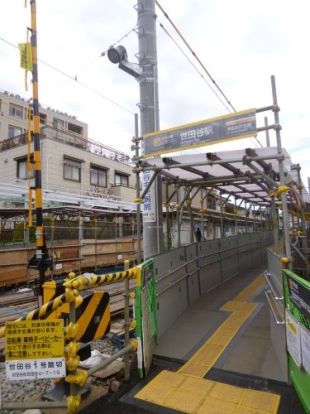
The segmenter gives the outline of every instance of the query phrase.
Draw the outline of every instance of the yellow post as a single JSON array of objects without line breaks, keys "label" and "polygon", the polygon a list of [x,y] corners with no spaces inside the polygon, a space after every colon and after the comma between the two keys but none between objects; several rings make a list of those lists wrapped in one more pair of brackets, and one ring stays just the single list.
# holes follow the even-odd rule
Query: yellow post
[{"label": "yellow post", "polygon": [[45,242],[43,223],[43,213],[42,209],[43,205],[42,196],[42,185],[41,162],[40,137],[39,97],[38,90],[38,72],[37,49],[37,36],[36,13],[36,0],[30,0],[31,8],[31,39],[32,61],[32,70],[33,106],[33,131],[34,153],[34,169],[35,191],[36,224],[36,251],[34,256],[29,263],[30,266],[39,270],[39,303],[42,304],[43,289],[42,289],[45,279],[45,272],[51,263],[47,250]]},{"label": "yellow post", "polygon": [[[129,293],[129,280],[128,276],[125,280],[124,309],[124,314],[125,342],[125,346],[128,346],[130,343],[130,334],[129,330],[130,326],[130,320],[129,309],[130,305],[129,300],[130,300]],[[129,380],[130,378],[130,366],[129,353],[126,353],[124,359],[125,366],[124,369],[124,374],[125,380]],[[124,263],[124,269],[125,271],[129,269],[129,260],[125,260]]]}]

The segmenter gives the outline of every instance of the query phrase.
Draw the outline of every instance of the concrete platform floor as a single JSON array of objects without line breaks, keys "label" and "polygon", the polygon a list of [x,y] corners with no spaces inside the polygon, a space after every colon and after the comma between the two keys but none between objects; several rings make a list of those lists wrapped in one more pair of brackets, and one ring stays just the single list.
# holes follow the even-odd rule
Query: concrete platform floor
[{"label": "concrete platform floor", "polygon": [[[155,404],[136,398],[137,394],[165,369],[173,373],[181,372],[184,365],[232,313],[227,310],[219,310],[223,305],[233,299],[238,300],[237,295],[264,271],[263,267],[234,278],[200,298],[179,318],[169,332],[163,335],[157,348],[152,369],[147,379],[139,382],[136,375],[132,376],[131,384],[124,384],[118,395],[114,395],[111,400],[99,401],[85,413],[90,414],[101,412],[108,414],[116,412],[130,414],[171,414],[181,412],[169,406]],[[282,379],[281,369],[271,346],[269,322],[270,318],[268,305],[262,292],[258,290],[256,296],[246,300],[257,304],[253,311],[242,325],[233,339],[204,378],[206,379],[249,389],[273,392],[282,396],[278,414],[303,414],[304,412],[292,387],[277,381]]]},{"label": "concrete platform floor", "polygon": [[[225,303],[231,300],[254,279],[266,269],[262,267],[258,269],[248,271],[228,281],[201,297],[194,303],[180,316],[171,329],[164,334],[155,350],[155,355],[161,357],[187,361],[229,316],[230,312],[219,310]],[[250,300],[259,305],[243,326],[216,363],[215,367],[230,371],[282,381],[285,378],[272,347],[270,335],[270,317],[269,308],[263,291]]]}]

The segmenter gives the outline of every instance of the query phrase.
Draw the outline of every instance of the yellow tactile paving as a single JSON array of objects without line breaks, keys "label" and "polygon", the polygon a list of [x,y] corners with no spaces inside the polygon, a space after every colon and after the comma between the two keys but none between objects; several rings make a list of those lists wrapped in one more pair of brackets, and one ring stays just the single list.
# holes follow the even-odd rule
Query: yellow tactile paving
[{"label": "yellow tactile paving", "polygon": [[253,390],[246,390],[245,394],[241,401],[242,406],[248,407],[254,409],[258,409],[270,413],[276,413],[278,409],[280,402],[280,395],[272,394],[265,392]]},{"label": "yellow tactile paving", "polygon": [[190,377],[186,377],[184,382],[182,383],[180,387],[183,391],[188,392],[196,392],[201,394],[205,396],[209,393],[211,389],[214,385],[214,381],[207,380],[201,381],[201,379],[200,378]]},{"label": "yellow tactile paving", "polygon": [[233,312],[214,333],[186,364],[181,367],[179,371],[185,374],[201,377],[205,376],[210,369],[221,355],[244,323],[256,308],[258,304],[246,302],[246,300],[254,295],[258,290],[262,288],[265,281],[264,276],[259,276],[242,291],[237,296],[234,300],[227,302],[220,310]]},{"label": "yellow tactile paving", "polygon": [[223,351],[225,346],[211,345],[213,344],[206,344],[203,349],[204,350],[189,361],[191,362],[186,364],[178,371],[185,374],[192,375],[198,377],[204,377],[206,374],[212,367]]},{"label": "yellow tactile paving", "polygon": [[204,377],[227,347],[240,328],[256,308],[257,304],[247,302],[264,284],[264,276],[259,276],[233,300],[226,303],[220,310],[233,312],[200,348],[186,364],[182,366],[178,372],[163,371],[134,396],[137,398],[185,413],[196,414],[276,414],[280,403],[280,395],[247,389],[204,379]]},{"label": "yellow tactile paving", "polygon": [[268,412],[259,410],[257,409],[251,409],[253,408],[245,407],[241,406],[240,408],[239,406],[237,413],[240,414],[269,414]]},{"label": "yellow tactile paving", "polygon": [[228,317],[224,322],[205,343],[193,356],[187,363],[180,368],[179,372],[189,375],[200,377],[204,377],[224,351],[235,335],[257,306],[256,304],[246,303],[242,312],[240,309],[240,302],[235,303],[234,301],[230,301],[228,306],[229,310],[233,310],[234,306],[238,309],[233,314]]},{"label": "yellow tactile paving", "polygon": [[229,311],[248,311],[252,310],[253,306],[255,306],[255,304],[246,302],[233,300],[228,302],[220,308],[222,309],[220,310]]},{"label": "yellow tactile paving", "polygon": [[162,371],[140,391],[135,396],[136,398],[186,413],[195,414],[261,414],[276,414],[280,403],[280,396],[275,394],[247,389],[200,378],[191,377],[177,372]]},{"label": "yellow tactile paving", "polygon": [[203,395],[194,391],[189,392],[185,392],[181,389],[173,391],[165,401],[165,406],[182,412],[189,413],[196,413],[198,408],[202,403],[204,399]]},{"label": "yellow tactile paving", "polygon": [[260,275],[244,289],[234,298],[234,300],[239,301],[245,301],[249,299],[260,289],[265,285],[265,280],[263,275]]},{"label": "yellow tactile paving", "polygon": [[200,407],[197,412],[197,414],[230,414],[235,413],[238,406],[234,403],[220,400],[219,399],[215,399],[208,397]]},{"label": "yellow tactile paving", "polygon": [[243,397],[246,390],[242,388],[226,384],[220,383],[216,383],[209,394],[210,397],[213,398],[221,399],[224,401],[231,402],[237,404],[240,402],[242,397]]}]

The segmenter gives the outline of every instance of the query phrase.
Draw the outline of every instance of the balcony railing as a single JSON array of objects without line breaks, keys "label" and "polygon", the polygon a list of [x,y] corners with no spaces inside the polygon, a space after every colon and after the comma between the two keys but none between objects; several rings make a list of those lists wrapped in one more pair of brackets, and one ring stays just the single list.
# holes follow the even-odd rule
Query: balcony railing
[{"label": "balcony railing", "polygon": [[[39,137],[42,139],[48,138],[86,151],[124,164],[131,165],[131,161],[128,155],[110,147],[98,142],[80,137],[78,135],[48,126],[43,126]],[[21,134],[21,135],[1,141],[0,142],[0,152],[8,150],[27,144],[27,134]]]}]

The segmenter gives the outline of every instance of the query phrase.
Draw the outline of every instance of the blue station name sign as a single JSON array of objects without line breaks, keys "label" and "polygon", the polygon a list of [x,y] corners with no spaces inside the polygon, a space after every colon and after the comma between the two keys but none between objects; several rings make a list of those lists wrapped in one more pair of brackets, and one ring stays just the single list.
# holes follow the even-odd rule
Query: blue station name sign
[{"label": "blue station name sign", "polygon": [[196,122],[182,125],[177,127],[168,129],[146,134],[143,136],[144,142],[144,157],[150,157],[172,152],[194,148],[233,140],[255,136],[257,135],[256,120],[256,109],[247,110]]}]

